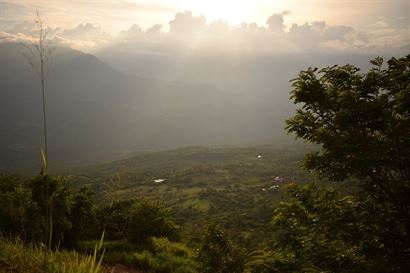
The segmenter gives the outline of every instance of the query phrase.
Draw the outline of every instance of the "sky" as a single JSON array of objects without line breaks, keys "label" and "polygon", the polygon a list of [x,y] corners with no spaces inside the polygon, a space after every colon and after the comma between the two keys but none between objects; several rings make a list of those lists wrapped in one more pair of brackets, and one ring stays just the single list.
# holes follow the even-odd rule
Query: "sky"
[{"label": "sky", "polygon": [[[312,48],[329,50],[368,51],[387,51],[396,48],[408,50],[410,43],[410,0],[253,0],[249,1],[239,0],[148,0],[72,0],[68,1],[52,0],[0,0],[0,36],[2,40],[25,39],[30,32],[30,25],[33,21],[37,9],[54,36],[61,43],[88,52],[92,52],[119,44],[131,44],[137,40],[142,44],[137,50],[147,50],[147,48],[162,48],[168,44],[172,47],[193,48],[219,48],[222,42],[226,51],[226,44],[234,45],[233,52],[240,47],[247,51],[264,52],[270,48],[281,53],[284,48],[297,51],[304,50],[303,43],[308,51]],[[180,37],[182,32],[186,36],[183,42]],[[280,48],[272,44],[280,44]]]}]

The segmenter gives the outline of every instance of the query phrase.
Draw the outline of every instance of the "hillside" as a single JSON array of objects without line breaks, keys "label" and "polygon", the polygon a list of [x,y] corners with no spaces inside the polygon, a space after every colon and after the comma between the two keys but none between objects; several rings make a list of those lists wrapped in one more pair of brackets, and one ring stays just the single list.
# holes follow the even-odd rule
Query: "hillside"
[{"label": "hillside", "polygon": [[282,186],[290,182],[302,183],[313,182],[315,177],[299,169],[299,163],[305,153],[314,149],[299,144],[292,146],[261,146],[245,148],[215,148],[193,147],[161,152],[139,154],[131,158],[86,168],[70,170],[69,181],[77,186],[87,185],[97,192],[99,199],[103,202],[145,198],[159,201],[168,207],[172,209],[174,215],[192,237],[198,236],[198,232],[205,223],[216,222],[223,224],[229,231],[230,235],[247,246],[255,246],[260,243],[266,242],[265,234],[269,234],[270,223],[273,211],[280,199]]},{"label": "hillside", "polygon": [[[161,150],[184,146],[207,145],[255,145],[269,143],[283,137],[283,122],[272,124],[272,111],[262,104],[250,101],[234,94],[226,93],[214,85],[197,83],[169,82],[142,78],[115,69],[94,56],[66,48],[58,48],[52,59],[51,68],[46,85],[50,162],[55,166],[80,165],[84,163],[93,164],[125,157],[132,151]],[[42,134],[41,128],[41,97],[39,82],[31,68],[21,54],[24,48],[15,43],[0,43],[0,155],[0,170],[16,170],[21,168],[36,171],[40,168],[39,153]],[[287,116],[286,111],[278,109],[282,116]]]}]

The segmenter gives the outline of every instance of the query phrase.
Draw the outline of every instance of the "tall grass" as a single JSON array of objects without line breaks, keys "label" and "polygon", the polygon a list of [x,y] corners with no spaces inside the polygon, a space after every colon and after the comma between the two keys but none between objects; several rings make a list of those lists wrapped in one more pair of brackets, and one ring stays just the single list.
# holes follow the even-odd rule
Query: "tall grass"
[{"label": "tall grass", "polygon": [[[22,44],[28,51],[22,54],[28,61],[30,65],[34,70],[39,78],[41,86],[43,123],[43,130],[44,144],[41,150],[41,154],[43,162],[43,167],[42,174],[48,177],[48,168],[49,164],[48,159],[47,125],[46,102],[46,89],[45,91],[46,80],[50,71],[50,67],[48,65],[51,57],[57,46],[48,43],[49,41],[47,38],[49,31],[44,26],[41,16],[37,10],[35,24],[38,29],[38,36],[33,38],[33,40],[28,44]],[[52,243],[53,224],[52,217],[52,201],[49,195],[49,180],[46,178],[46,197],[47,201],[46,212],[46,216],[48,220],[48,226],[45,232],[45,243],[47,248],[44,249],[44,268],[45,272],[48,272],[47,259],[48,253],[50,250]]]},{"label": "tall grass", "polygon": [[[0,273],[7,272],[32,273],[37,273],[44,272],[44,252],[43,247],[32,245],[25,245],[19,238],[11,240],[3,238],[0,238],[0,264],[3,268],[0,267]],[[103,255],[101,255],[99,259],[97,257],[102,245],[102,241],[94,247],[94,254],[90,256],[85,256],[73,251],[49,251],[47,265],[48,263],[48,272],[53,273],[108,273],[101,265]]]}]

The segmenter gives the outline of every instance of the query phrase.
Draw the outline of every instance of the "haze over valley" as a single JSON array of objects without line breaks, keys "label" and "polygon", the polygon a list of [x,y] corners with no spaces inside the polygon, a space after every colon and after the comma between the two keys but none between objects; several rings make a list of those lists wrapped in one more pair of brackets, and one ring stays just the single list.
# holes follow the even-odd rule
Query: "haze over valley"
[{"label": "haze over valley", "polygon": [[[265,26],[246,24],[231,27],[225,22],[207,22],[203,16],[196,16],[189,12],[177,13],[169,25],[169,32],[162,32],[158,26],[143,31],[137,24],[108,41],[102,29],[87,23],[72,29],[50,28],[50,34],[57,48],[51,59],[47,88],[49,120],[50,157],[56,166],[90,164],[123,157],[135,152],[159,150],[190,146],[243,146],[292,142],[293,137],[286,136],[284,121],[295,108],[289,99],[290,81],[298,75],[299,71],[310,66],[318,67],[340,63],[357,65],[365,71],[370,67],[368,60],[380,54],[385,55],[390,49],[396,56],[406,51],[405,39],[396,45],[382,46],[372,44],[377,39],[362,41],[364,33],[347,26],[330,26],[322,21],[287,27],[284,22],[286,15],[276,14],[269,17]],[[38,79],[22,53],[27,49],[18,44],[27,40],[34,31],[34,23],[28,21],[3,31],[3,41],[0,45],[0,63],[2,91],[0,95],[2,103],[1,168],[10,170],[16,167],[38,169],[38,144],[41,137],[41,112]],[[101,44],[86,45],[91,38],[94,44],[101,40]],[[222,36],[230,42],[221,44]],[[347,47],[342,52],[336,45]],[[70,49],[67,44],[79,49]]]}]

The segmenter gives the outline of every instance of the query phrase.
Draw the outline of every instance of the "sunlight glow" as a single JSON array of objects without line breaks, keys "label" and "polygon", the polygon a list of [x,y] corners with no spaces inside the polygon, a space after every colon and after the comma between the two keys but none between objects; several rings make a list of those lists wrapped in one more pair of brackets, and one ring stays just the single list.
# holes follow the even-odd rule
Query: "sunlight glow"
[{"label": "sunlight glow", "polygon": [[206,18],[210,21],[219,20],[223,20],[228,22],[232,24],[237,24],[244,20],[248,16],[251,9],[249,1],[228,0],[224,1],[214,0],[209,0],[205,1],[197,2],[198,10],[203,12]]},{"label": "sunlight glow", "polygon": [[185,1],[179,1],[179,4],[184,7],[186,7],[194,11],[195,13],[200,14],[205,16],[208,22],[219,20],[225,21],[231,24],[238,24],[242,22],[247,21],[255,16],[255,2],[251,1],[241,0],[216,0],[196,1],[189,0]]}]

